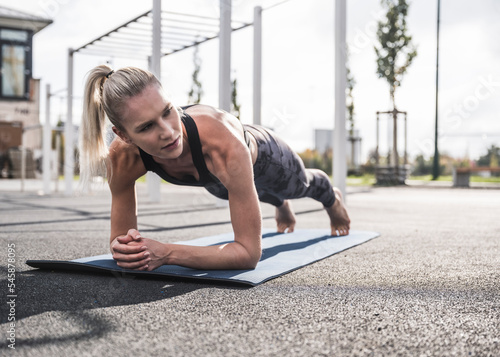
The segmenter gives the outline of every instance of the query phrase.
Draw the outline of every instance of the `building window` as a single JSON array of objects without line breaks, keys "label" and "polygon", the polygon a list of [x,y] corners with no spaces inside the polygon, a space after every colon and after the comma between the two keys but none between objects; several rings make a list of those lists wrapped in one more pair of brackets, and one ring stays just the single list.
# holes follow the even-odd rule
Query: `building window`
[{"label": "building window", "polygon": [[32,64],[31,59],[32,36],[30,31],[0,28],[0,96],[1,99],[29,99],[29,81],[31,77]]}]

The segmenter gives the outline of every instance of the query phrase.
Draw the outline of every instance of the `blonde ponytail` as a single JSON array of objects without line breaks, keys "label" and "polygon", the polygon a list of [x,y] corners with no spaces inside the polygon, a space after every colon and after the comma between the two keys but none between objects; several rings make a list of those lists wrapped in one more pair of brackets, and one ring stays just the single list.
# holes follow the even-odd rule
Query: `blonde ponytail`
[{"label": "blonde ponytail", "polygon": [[84,96],[83,115],[80,130],[80,179],[85,188],[95,176],[106,176],[106,169],[105,160],[108,154],[105,137],[106,133],[106,115],[103,107],[102,98],[102,89],[107,74],[112,70],[107,66],[103,65],[97,67],[90,71],[85,85]]},{"label": "blonde ponytail", "polygon": [[80,131],[80,175],[82,186],[87,188],[93,177],[98,176],[106,177],[106,160],[109,150],[106,144],[106,118],[121,131],[126,132],[120,122],[121,113],[124,109],[126,100],[141,93],[148,85],[155,84],[161,88],[161,84],[153,74],[147,71],[133,67],[122,68],[114,72],[109,66],[100,65],[90,71],[86,81],[84,93],[83,116]]}]

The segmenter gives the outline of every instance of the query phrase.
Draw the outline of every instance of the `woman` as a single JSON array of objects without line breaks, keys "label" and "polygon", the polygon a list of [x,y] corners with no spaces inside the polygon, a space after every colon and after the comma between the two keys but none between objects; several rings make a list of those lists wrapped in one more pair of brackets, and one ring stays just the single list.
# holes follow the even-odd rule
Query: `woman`
[{"label": "woman", "polygon": [[[295,218],[288,200],[292,198],[311,197],[323,203],[331,221],[332,235],[348,235],[350,222],[338,190],[332,188],[327,175],[318,170],[306,170],[300,158],[280,139],[262,127],[243,125],[233,116],[223,111],[204,105],[176,108],[166,96],[158,79],[149,72],[131,67],[113,71],[103,64],[90,71],[85,88],[80,156],[82,180],[87,183],[93,176],[106,175],[112,195],[110,248],[118,266],[129,269],[152,270],[164,264],[172,264],[201,269],[254,269],[261,256],[261,216],[259,200],[276,205],[276,219],[279,232],[293,232],[295,224]],[[202,186],[215,196],[229,200],[230,214],[235,237],[234,242],[217,246],[199,247],[163,243],[142,237],[137,229],[135,181],[149,170],[176,184]],[[108,149],[105,144],[105,119],[107,115],[117,136]]]}]

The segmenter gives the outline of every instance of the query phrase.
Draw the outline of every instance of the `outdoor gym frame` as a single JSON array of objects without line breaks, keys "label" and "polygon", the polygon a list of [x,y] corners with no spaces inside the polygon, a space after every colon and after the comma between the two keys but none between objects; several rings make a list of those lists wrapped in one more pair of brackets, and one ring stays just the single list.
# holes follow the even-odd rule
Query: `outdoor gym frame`
[{"label": "outdoor gym frame", "polygon": [[[252,26],[254,31],[253,82],[253,124],[261,124],[262,46],[262,7],[258,6],[254,8],[254,23],[234,23],[231,18],[232,7],[231,0],[220,0],[220,19],[162,11],[161,0],[153,0],[153,9],[141,15],[76,49],[68,48],[67,99],[67,116],[65,126],[65,162],[64,171],[66,195],[73,195],[74,160],[73,151],[74,147],[73,104],[73,71],[74,55],[78,53],[92,55],[148,59],[150,70],[161,79],[161,58],[219,37],[219,107],[229,112],[231,100],[231,83],[230,79],[231,61],[231,32]],[[335,0],[335,34],[334,38],[335,58],[335,103],[334,117],[335,128],[334,133],[333,182],[345,196],[347,167],[346,158],[345,96],[346,76],[346,0]],[[150,201],[160,201],[160,178],[151,173],[147,178]]]}]

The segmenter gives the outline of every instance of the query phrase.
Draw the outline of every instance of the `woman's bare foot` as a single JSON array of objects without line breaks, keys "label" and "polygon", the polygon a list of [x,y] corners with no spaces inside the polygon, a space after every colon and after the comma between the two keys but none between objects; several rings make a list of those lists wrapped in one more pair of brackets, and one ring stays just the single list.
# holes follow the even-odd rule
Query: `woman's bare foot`
[{"label": "woman's bare foot", "polygon": [[330,218],[331,224],[331,232],[332,236],[343,236],[349,234],[350,224],[350,220],[346,209],[344,205],[342,200],[342,196],[341,192],[337,188],[333,188],[335,195],[336,199],[334,203],[331,207],[325,208]]},{"label": "woman's bare foot", "polygon": [[288,234],[294,231],[296,220],[289,200],[285,200],[281,207],[276,207],[276,216],[275,216],[277,224],[277,228],[279,233],[283,233],[287,230]]}]

